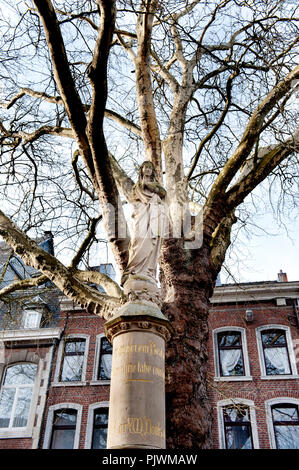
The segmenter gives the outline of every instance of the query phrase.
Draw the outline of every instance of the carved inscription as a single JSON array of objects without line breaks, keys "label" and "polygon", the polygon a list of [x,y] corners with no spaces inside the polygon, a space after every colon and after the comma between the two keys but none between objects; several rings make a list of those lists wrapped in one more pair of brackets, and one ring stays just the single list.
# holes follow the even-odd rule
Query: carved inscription
[{"label": "carved inscription", "polygon": [[[114,364],[114,373],[118,375],[124,375],[128,381],[134,381],[153,382],[149,379],[158,378],[165,380],[165,373],[163,365],[164,363],[164,350],[158,346],[155,342],[152,341],[147,344],[131,344],[116,346],[114,349],[113,353],[119,360],[117,360],[117,364]],[[150,359],[154,357],[163,359],[162,367],[149,363]],[[134,360],[134,355],[145,355],[145,360]],[[133,360],[126,362],[126,358],[129,354]]]},{"label": "carved inscription", "polygon": [[132,434],[137,434],[143,436],[149,435],[154,436],[161,438],[165,438],[165,430],[163,430],[159,421],[156,425],[153,424],[151,419],[145,416],[143,417],[128,417],[126,422],[122,423],[117,426],[118,429],[116,430],[118,434],[123,434],[127,433]]}]

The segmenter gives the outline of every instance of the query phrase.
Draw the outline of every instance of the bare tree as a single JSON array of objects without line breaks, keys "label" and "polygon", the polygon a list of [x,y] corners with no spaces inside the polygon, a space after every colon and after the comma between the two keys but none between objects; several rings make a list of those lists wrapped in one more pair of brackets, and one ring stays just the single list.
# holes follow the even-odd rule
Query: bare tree
[{"label": "bare tree", "polygon": [[[294,98],[299,77],[298,55],[298,7],[296,1],[272,0],[243,1],[157,0],[88,0],[66,1],[35,0],[31,2],[5,2],[7,8],[2,19],[1,72],[2,93],[1,144],[1,184],[0,235],[25,262],[40,271],[43,278],[27,281],[28,287],[49,278],[66,295],[91,312],[108,318],[123,300],[122,288],[105,276],[77,268],[95,237],[95,228],[98,218],[102,219],[118,267],[122,272],[127,260],[128,236],[120,196],[126,198],[132,186],[137,164],[146,158],[154,163],[158,177],[165,182],[173,227],[177,227],[179,217],[191,201],[202,206],[202,227],[193,226],[193,235],[201,240],[200,245],[187,245],[183,235],[164,240],[160,260],[160,277],[164,312],[173,325],[175,333],[167,350],[167,394],[168,448],[211,447],[211,410],[208,398],[206,374],[209,300],[231,240],[231,231],[246,197],[264,180],[279,178],[291,192],[294,181],[299,140],[297,123],[298,111]],[[26,234],[50,222],[59,231],[67,231],[77,252],[69,266],[45,252]],[[88,283],[102,284],[108,295],[101,294]],[[24,287],[11,285],[10,289]]]}]

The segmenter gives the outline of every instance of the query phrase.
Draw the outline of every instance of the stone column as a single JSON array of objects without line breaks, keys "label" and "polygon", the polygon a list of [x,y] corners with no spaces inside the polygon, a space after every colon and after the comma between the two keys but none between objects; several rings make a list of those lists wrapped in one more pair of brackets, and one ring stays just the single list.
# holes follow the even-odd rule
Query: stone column
[{"label": "stone column", "polygon": [[170,337],[171,328],[168,321],[154,302],[137,299],[128,302],[122,306],[114,317],[105,324],[105,332],[108,339],[113,345],[112,368],[110,388],[110,397],[107,448],[112,449],[138,448],[149,449],[165,449],[165,343]]}]

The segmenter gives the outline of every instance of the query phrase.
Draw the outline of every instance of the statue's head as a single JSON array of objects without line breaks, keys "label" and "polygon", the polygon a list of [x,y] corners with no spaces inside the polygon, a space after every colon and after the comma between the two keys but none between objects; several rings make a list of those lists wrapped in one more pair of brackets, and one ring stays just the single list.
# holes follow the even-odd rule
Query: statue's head
[{"label": "statue's head", "polygon": [[[156,173],[155,168],[152,162],[148,160],[145,160],[141,165],[139,171],[139,181],[141,181],[144,175],[145,171],[146,171],[153,181],[156,179]],[[151,169],[151,174],[150,172]]]}]

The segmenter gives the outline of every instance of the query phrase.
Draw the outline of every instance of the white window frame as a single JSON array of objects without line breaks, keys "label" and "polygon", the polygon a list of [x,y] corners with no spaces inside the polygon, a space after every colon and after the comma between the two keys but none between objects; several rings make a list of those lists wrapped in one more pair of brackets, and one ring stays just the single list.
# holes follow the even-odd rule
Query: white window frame
[{"label": "white window frame", "polygon": [[108,385],[110,384],[110,380],[100,380],[97,378],[100,365],[101,342],[103,338],[106,338],[106,334],[102,333],[96,336],[96,347],[94,359],[94,363],[92,381],[91,379],[90,385]]},{"label": "white window frame", "polygon": [[[234,326],[228,326],[224,327],[220,327],[213,330],[213,344],[214,356],[215,374],[214,381],[251,381],[252,377],[250,374],[250,369],[248,351],[247,345],[246,332],[245,328]],[[230,331],[241,332],[242,351],[244,368],[244,376],[221,376],[221,371],[219,359],[218,342],[218,334],[221,333]]]},{"label": "white window frame", "polygon": [[61,403],[53,405],[49,407],[46,426],[44,440],[43,445],[43,449],[48,449],[50,448],[55,411],[67,409],[74,409],[77,411],[76,430],[75,428],[74,444],[73,449],[79,449],[80,434],[81,426],[82,412],[83,406],[79,404],[73,403]]},{"label": "white window frame", "polygon": [[271,449],[277,449],[275,435],[274,427],[273,422],[272,411],[271,409],[273,405],[293,404],[299,406],[299,399],[287,397],[275,397],[277,398],[270,399],[265,401],[266,415],[267,424]]},{"label": "white window frame", "polygon": [[94,418],[94,411],[99,408],[108,408],[109,410],[109,401],[105,401],[103,402],[93,403],[93,404],[89,406],[88,411],[87,424],[86,428],[85,449],[91,449],[93,432]]},{"label": "white window frame", "polygon": [[[297,368],[290,329],[287,325],[274,324],[264,325],[256,328],[256,335],[258,351],[261,374],[261,380],[279,380],[298,379],[299,377],[297,372]],[[282,330],[285,332],[286,342],[290,365],[291,370],[291,374],[287,374],[267,375],[266,370],[262,340],[261,333],[267,330],[273,330],[271,329]]]},{"label": "white window frame", "polygon": [[[90,336],[85,334],[77,333],[79,334],[71,334],[64,337],[61,340],[58,348],[56,365],[54,379],[51,385],[55,387],[60,386],[82,386],[86,385],[86,373],[88,357],[89,349],[89,342]],[[60,381],[60,375],[62,363],[64,352],[64,346],[66,341],[72,340],[76,340],[85,339],[85,348],[83,362],[81,380],[79,381],[74,381],[70,382],[66,381]]]},{"label": "white window frame", "polygon": [[234,399],[227,399],[217,402],[218,431],[219,435],[219,439],[220,449],[226,449],[225,431],[224,427],[223,408],[230,405],[244,405],[249,408],[251,429],[253,446],[253,449],[259,449],[259,444],[258,431],[256,419],[256,415],[254,402],[252,400],[236,398]]},{"label": "white window frame", "polygon": [[38,384],[40,383],[41,377],[41,370],[40,363],[29,361],[24,361],[20,362],[15,362],[4,365],[1,383],[0,394],[1,394],[3,379],[4,379],[7,368],[20,364],[33,364],[37,366],[37,369],[34,382],[32,386],[33,387],[31,400],[30,407],[28,415],[28,419],[26,427],[6,428],[0,428],[0,439],[11,438],[31,438],[32,436],[34,424],[35,412],[37,405],[39,388]]},{"label": "white window frame", "polygon": [[[42,313],[38,311],[34,310],[25,310],[23,314],[23,328],[27,330],[27,329],[31,330],[40,328],[41,319],[42,317]],[[36,326],[27,326],[28,320],[29,320],[29,316],[31,315],[34,314],[37,318],[36,322],[35,323]]]}]

